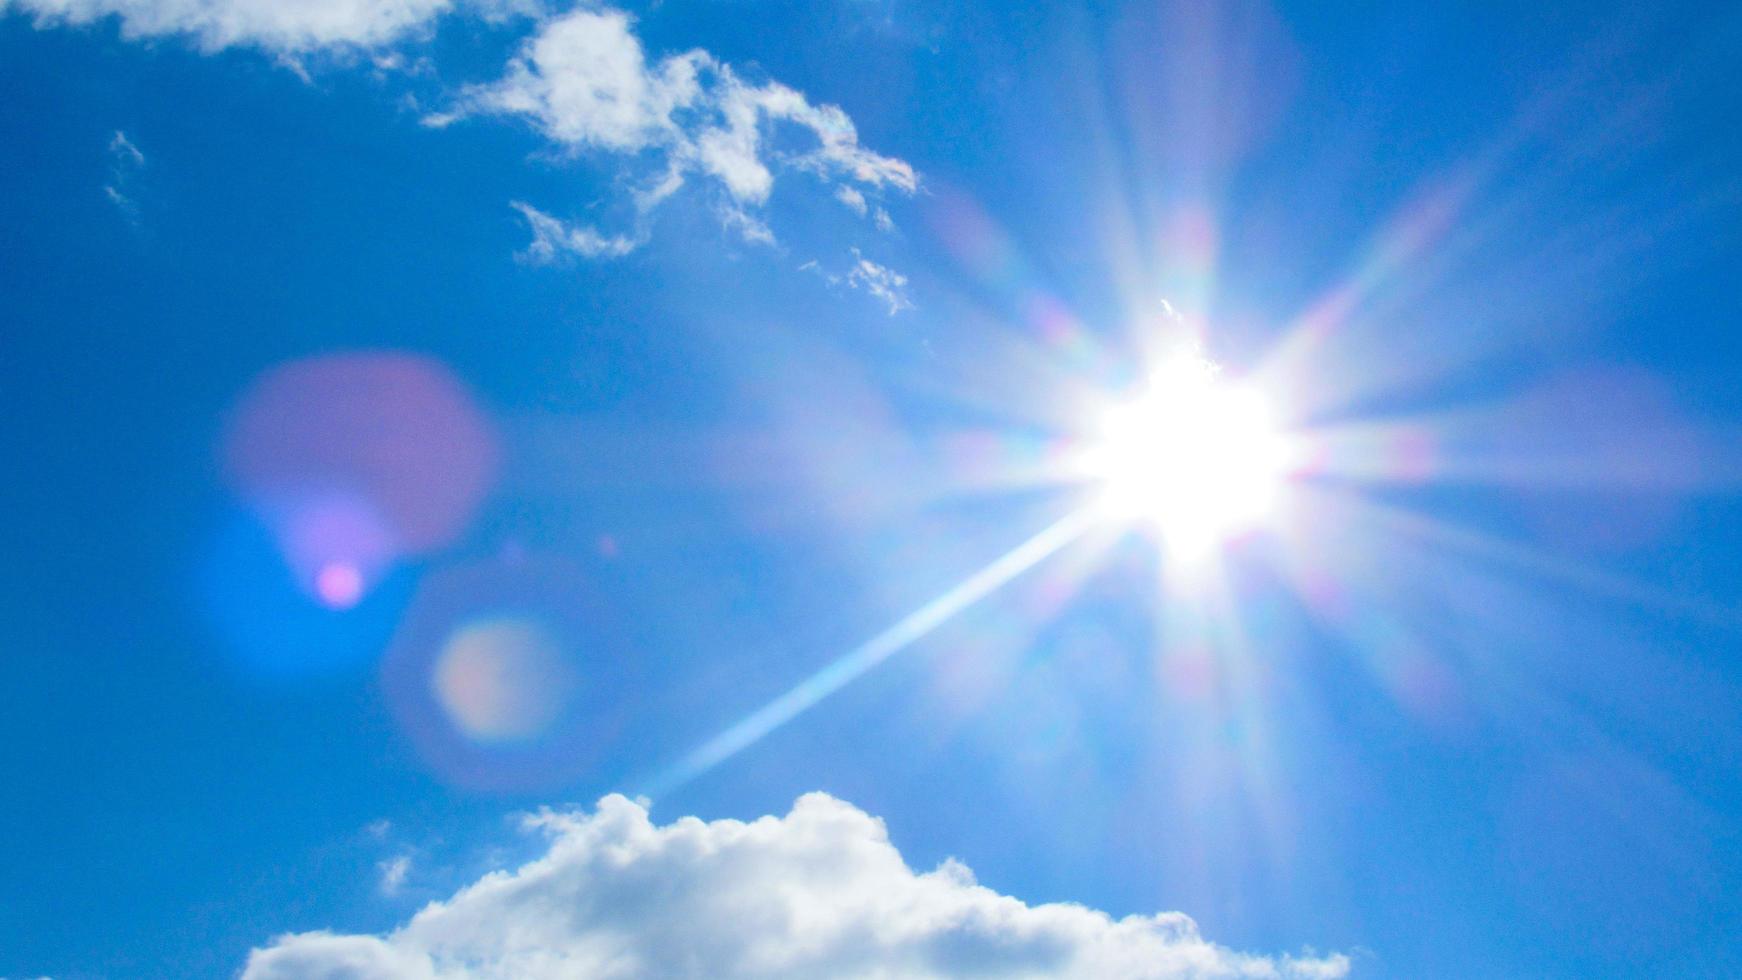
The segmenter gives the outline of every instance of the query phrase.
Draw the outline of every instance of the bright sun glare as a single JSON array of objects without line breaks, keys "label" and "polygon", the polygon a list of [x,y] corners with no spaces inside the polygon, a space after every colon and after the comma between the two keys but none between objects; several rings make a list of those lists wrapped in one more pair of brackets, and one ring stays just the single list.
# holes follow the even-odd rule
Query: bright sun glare
[{"label": "bright sun glare", "polygon": [[1189,557],[1203,555],[1228,538],[1257,525],[1272,513],[1289,467],[1288,444],[1264,399],[1253,389],[1224,382],[1216,365],[1194,353],[1163,362],[1136,398],[1107,412],[1089,459],[1090,475],[1102,485],[1104,512],[1113,519],[1147,523],[1173,553]]}]

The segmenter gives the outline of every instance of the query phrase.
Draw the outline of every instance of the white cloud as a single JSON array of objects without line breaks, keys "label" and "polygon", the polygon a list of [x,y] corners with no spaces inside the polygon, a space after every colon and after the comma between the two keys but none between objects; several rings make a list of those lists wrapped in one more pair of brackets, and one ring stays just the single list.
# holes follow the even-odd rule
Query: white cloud
[{"label": "white cloud", "polygon": [[105,195],[131,220],[137,219],[137,204],[112,184],[104,186]]},{"label": "white cloud", "polygon": [[146,159],[144,155],[129,139],[124,132],[117,130],[113,135],[109,144],[109,151],[116,160],[118,165],[144,166]]},{"label": "white cloud", "polygon": [[628,15],[620,11],[581,9],[545,23],[537,34],[526,41],[500,81],[467,89],[461,99],[461,112],[531,116],[544,134],[554,142],[631,152],[666,141],[676,127],[671,117],[678,108],[693,103],[700,95],[699,71],[707,56],[701,51],[670,57],[650,69],[638,39],[632,34]]},{"label": "white cloud", "polygon": [[846,286],[865,291],[887,304],[890,316],[914,307],[907,294],[907,276],[865,258],[858,248],[852,248],[853,263],[844,274],[827,272],[817,260],[810,260],[798,267],[800,271],[811,271],[821,277],[832,287]]},{"label": "white cloud", "polygon": [[903,977],[1074,978],[1113,980],[1144,978],[1336,978],[1348,974],[1345,956],[1268,957],[1237,952],[1203,940],[1191,919],[1177,912],[1115,919],[1085,907],[1061,904],[1030,906],[977,884],[968,869],[953,860],[923,875],[908,869],[878,819],[821,793],[803,796],[785,818],[766,817],[750,823],[685,819],[655,827],[642,807],[620,796],[606,797],[594,813],[544,813],[528,821],[551,836],[548,853],[516,870],[492,872],[444,902],[430,903],[401,928],[382,936],[314,932],[284,936],[250,955],[243,980],[481,980],[487,978],[631,980],[635,978]]},{"label": "white cloud", "polygon": [[452,7],[451,0],[161,0],[0,0],[0,11],[17,10],[35,17],[41,23],[87,24],[115,16],[124,35],[131,38],[168,35],[185,35],[209,51],[236,45],[251,45],[278,52],[296,53],[337,46],[374,46],[392,41],[429,22]]},{"label": "white cloud", "polygon": [[379,886],[382,893],[389,896],[398,894],[405,884],[412,867],[412,857],[408,854],[401,854],[389,859],[378,862]]},{"label": "white cloud", "polygon": [[914,308],[906,293],[907,280],[906,276],[863,257],[857,249],[853,249],[854,265],[845,278],[847,284],[864,290],[886,303],[891,316],[905,309]]},{"label": "white cloud", "polygon": [[912,193],[918,182],[909,164],[862,148],[850,118],[836,106],[812,104],[802,93],[776,82],[753,84],[700,48],[650,62],[627,14],[610,8],[582,9],[545,21],[509,63],[501,80],[463,89],[451,110],[426,116],[427,124],[441,127],[471,116],[523,117],[555,145],[569,152],[598,151],[655,160],[651,178],[633,196],[643,216],[693,178],[703,179],[721,194],[720,213],[749,241],[772,242],[772,233],[750,210],[767,202],[780,170],[805,172],[832,186],[843,201],[857,200],[864,214],[866,191]]},{"label": "white cloud", "polygon": [[863,193],[853,187],[843,185],[837,189],[836,197],[839,201],[859,215],[864,216],[867,212],[867,204]]},{"label": "white cloud", "polygon": [[511,206],[520,211],[527,221],[533,234],[533,240],[521,254],[525,260],[536,263],[552,263],[570,254],[591,258],[611,258],[624,256],[642,244],[639,240],[621,236],[607,236],[590,227],[567,223],[522,202],[512,202]]},{"label": "white cloud", "polygon": [[743,207],[728,203],[724,203],[715,208],[724,228],[736,231],[746,242],[774,247],[777,243],[772,230],[766,223]]},{"label": "white cloud", "polygon": [[[0,14],[17,11],[34,17],[39,25],[86,24],[114,18],[126,37],[184,36],[208,51],[243,45],[264,49],[307,80],[303,57],[330,49],[357,51],[377,75],[435,73],[428,56],[414,58],[386,46],[429,29],[440,16],[459,11],[494,22],[527,17],[535,26],[496,82],[462,88],[445,110],[424,114],[425,125],[445,126],[472,116],[522,117],[562,151],[608,153],[628,158],[646,174],[629,196],[636,209],[632,236],[571,225],[527,205],[516,204],[533,227],[534,239],[523,257],[543,262],[565,255],[615,258],[644,242],[652,210],[693,180],[715,192],[711,206],[726,228],[749,242],[773,245],[776,237],[760,214],[782,173],[804,173],[828,187],[845,205],[886,231],[893,227],[886,212],[869,198],[915,192],[918,180],[908,163],[861,147],[854,123],[840,107],[813,103],[802,93],[776,81],[752,82],[701,48],[649,61],[629,13],[590,3],[552,17],[544,0],[0,0]],[[118,181],[104,190],[130,216],[136,208]]]},{"label": "white cloud", "polygon": [[127,192],[133,174],[145,166],[147,157],[122,131],[116,130],[108,145],[111,181],[102,188],[106,195],[123,213],[131,221],[138,221],[139,211],[137,204]]}]

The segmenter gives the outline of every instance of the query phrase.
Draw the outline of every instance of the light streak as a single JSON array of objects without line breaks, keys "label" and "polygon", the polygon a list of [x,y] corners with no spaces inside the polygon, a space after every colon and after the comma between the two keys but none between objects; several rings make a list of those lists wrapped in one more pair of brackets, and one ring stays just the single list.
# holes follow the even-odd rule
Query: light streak
[{"label": "light streak", "polygon": [[954,617],[1081,536],[1097,519],[1087,508],[1068,514],[865,642],[825,666],[784,693],[691,751],[654,780],[645,796],[656,797],[677,788],[747,748]]}]

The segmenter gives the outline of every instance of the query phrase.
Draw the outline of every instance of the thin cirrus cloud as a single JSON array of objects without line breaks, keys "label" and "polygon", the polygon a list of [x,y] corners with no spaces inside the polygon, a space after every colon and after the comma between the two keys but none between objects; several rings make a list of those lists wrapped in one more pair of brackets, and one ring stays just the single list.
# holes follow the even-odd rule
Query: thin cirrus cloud
[{"label": "thin cirrus cloud", "polygon": [[612,980],[655,978],[891,977],[1090,978],[1101,980],[1244,978],[1331,980],[1348,975],[1350,960],[1342,955],[1263,956],[1235,951],[1204,940],[1193,921],[1179,912],[1119,919],[1075,904],[1029,905],[977,884],[968,869],[952,859],[929,873],[914,873],[889,841],[881,821],[824,793],[801,797],[788,815],[749,822],[687,818],[656,827],[642,806],[618,795],[604,798],[593,813],[547,811],[527,820],[551,838],[547,853],[516,870],[489,873],[445,901],[432,903],[386,936],[313,932],[283,936],[250,954],[242,980],[286,980],[318,976],[366,980],[470,980],[509,976],[538,980],[583,976]]},{"label": "thin cirrus cloud", "polygon": [[[850,117],[836,106],[814,104],[800,92],[774,81],[750,83],[731,67],[699,48],[650,62],[627,14],[616,9],[580,9],[544,22],[522,46],[498,81],[464,88],[450,109],[426,116],[425,123],[439,128],[469,117],[498,116],[524,119],[561,151],[570,153],[599,152],[625,156],[652,155],[658,162],[632,194],[639,221],[644,222],[653,209],[693,179],[717,192],[715,205],[723,224],[751,242],[773,244],[774,236],[756,212],[770,198],[778,171],[805,173],[832,189],[836,197],[861,216],[868,212],[867,194],[912,193],[919,183],[910,164],[863,147]],[[608,235],[516,203],[535,235],[527,256],[549,261],[567,253],[596,258],[624,255],[646,236]],[[880,228],[888,217],[877,209]]]},{"label": "thin cirrus cloud", "polygon": [[129,185],[134,174],[146,165],[146,156],[122,131],[116,130],[108,145],[111,181],[103,187],[105,194],[122,212],[129,220],[136,221],[138,217],[138,205],[129,193]]}]

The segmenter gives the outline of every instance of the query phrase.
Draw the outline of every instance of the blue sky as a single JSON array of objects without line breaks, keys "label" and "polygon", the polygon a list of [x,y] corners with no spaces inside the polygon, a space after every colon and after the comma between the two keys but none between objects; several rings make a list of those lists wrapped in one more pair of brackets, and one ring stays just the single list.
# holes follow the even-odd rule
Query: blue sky
[{"label": "blue sky", "polygon": [[[1312,3],[947,5],[887,0],[582,5],[442,0],[0,0],[0,442],[9,476],[0,483],[0,977],[945,976],[1718,976],[1742,973],[1742,585],[1742,406],[1738,235],[1742,213],[1742,18],[1725,5],[1548,5],[1528,11]],[[1205,367],[1207,390],[1258,397],[1287,464],[1256,463],[1234,400],[1183,400],[1178,363]],[[1136,442],[1109,437],[1109,411],[1156,404]]]}]

